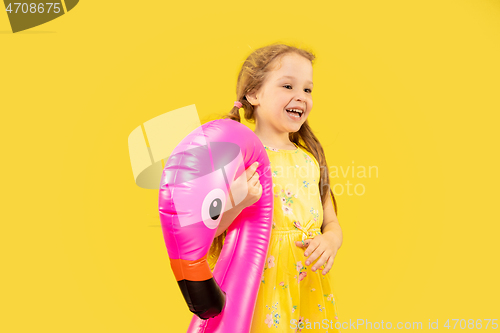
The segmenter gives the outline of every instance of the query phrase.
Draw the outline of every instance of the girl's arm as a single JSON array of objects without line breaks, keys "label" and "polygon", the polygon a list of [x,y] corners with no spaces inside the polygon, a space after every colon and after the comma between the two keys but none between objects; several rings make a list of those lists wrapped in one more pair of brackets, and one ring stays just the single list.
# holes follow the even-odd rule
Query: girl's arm
[{"label": "girl's arm", "polygon": [[[253,204],[259,200],[262,194],[262,187],[259,180],[259,175],[256,171],[258,167],[259,163],[255,162],[244,171],[240,177],[245,179],[242,181],[247,183],[243,183],[243,187],[238,189],[232,188],[240,193],[244,191],[248,191],[246,197],[239,204],[232,208],[228,210],[223,214],[215,235],[216,237],[223,233],[231,224],[240,213],[245,208]],[[236,184],[242,184],[241,182],[236,181]]]},{"label": "girl's arm", "polygon": [[329,195],[325,204],[324,211],[322,229],[323,234],[327,233],[331,233],[332,237],[336,240],[332,241],[338,246],[335,250],[335,254],[341,246],[343,242],[343,233],[335,212],[332,201],[331,196]]},{"label": "girl's arm", "polygon": [[330,195],[328,198],[323,209],[324,209],[322,229],[322,234],[314,237],[314,238],[305,240],[304,243],[297,241],[295,245],[306,249],[304,254],[307,258],[305,263],[306,267],[319,258],[312,268],[312,271],[315,271],[323,265],[326,265],[322,273],[324,275],[329,272],[332,266],[338,250],[341,246],[343,241],[343,237],[342,230],[336,216],[332,201]]},{"label": "girl's arm", "polygon": [[230,209],[225,212],[224,213],[222,217],[216,232],[215,237],[219,236],[221,234],[228,228],[238,215],[240,214],[244,207],[240,207],[238,205]]}]

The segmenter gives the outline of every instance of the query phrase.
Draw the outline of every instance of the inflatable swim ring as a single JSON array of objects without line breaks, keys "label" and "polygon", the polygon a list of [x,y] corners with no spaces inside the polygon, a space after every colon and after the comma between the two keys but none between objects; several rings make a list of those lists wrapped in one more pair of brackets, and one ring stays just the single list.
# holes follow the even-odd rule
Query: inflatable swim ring
[{"label": "inflatable swim ring", "polygon": [[[189,309],[195,314],[189,326],[188,333],[214,332],[235,333],[249,332],[268,247],[273,213],[273,196],[270,163],[264,148],[257,136],[245,125],[229,119],[219,119],[200,126],[183,139],[170,156],[163,170],[159,193],[159,210],[163,234],[173,272]],[[212,275],[206,258],[223,213],[237,204],[245,197],[247,193],[237,193],[231,185],[246,177],[238,178],[256,160],[260,163],[257,170],[263,190],[261,198],[254,204],[244,209],[229,227],[219,259]]]}]

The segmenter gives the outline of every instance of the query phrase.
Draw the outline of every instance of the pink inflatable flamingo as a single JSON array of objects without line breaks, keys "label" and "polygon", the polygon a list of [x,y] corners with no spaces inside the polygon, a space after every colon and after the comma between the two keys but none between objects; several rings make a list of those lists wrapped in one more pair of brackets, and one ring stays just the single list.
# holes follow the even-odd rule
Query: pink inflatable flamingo
[{"label": "pink inflatable flamingo", "polygon": [[[159,194],[159,210],[163,233],[172,269],[182,293],[191,311],[195,313],[188,329],[188,333],[244,333],[249,331],[269,243],[273,211],[272,180],[267,153],[257,136],[246,126],[230,119],[220,119],[204,124],[185,137],[174,150],[167,162],[163,171]],[[263,190],[261,198],[253,205],[244,209],[229,227],[221,254],[214,270],[213,276],[206,259],[207,254],[224,211],[229,209],[241,201],[247,194],[231,191],[231,186],[255,160],[259,162],[258,172]]]}]

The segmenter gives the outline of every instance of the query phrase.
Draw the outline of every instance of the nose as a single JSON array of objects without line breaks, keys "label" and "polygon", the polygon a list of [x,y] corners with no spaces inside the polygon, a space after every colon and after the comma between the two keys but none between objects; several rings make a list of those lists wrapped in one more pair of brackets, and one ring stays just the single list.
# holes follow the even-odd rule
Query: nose
[{"label": "nose", "polygon": [[302,90],[298,92],[297,93],[296,100],[299,101],[305,102],[307,98],[307,94]]},{"label": "nose", "polygon": [[298,93],[295,98],[295,99],[297,102],[301,102],[305,104],[306,104],[307,99],[306,96],[305,92],[301,91],[303,92]]}]

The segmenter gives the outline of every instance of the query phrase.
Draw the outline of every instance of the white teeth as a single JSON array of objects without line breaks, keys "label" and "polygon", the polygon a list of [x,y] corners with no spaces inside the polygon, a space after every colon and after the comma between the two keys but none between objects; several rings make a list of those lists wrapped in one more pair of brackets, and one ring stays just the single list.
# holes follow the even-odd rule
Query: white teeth
[{"label": "white teeth", "polygon": [[302,114],[304,112],[302,110],[296,109],[287,109],[287,111],[293,111],[298,112]]}]

